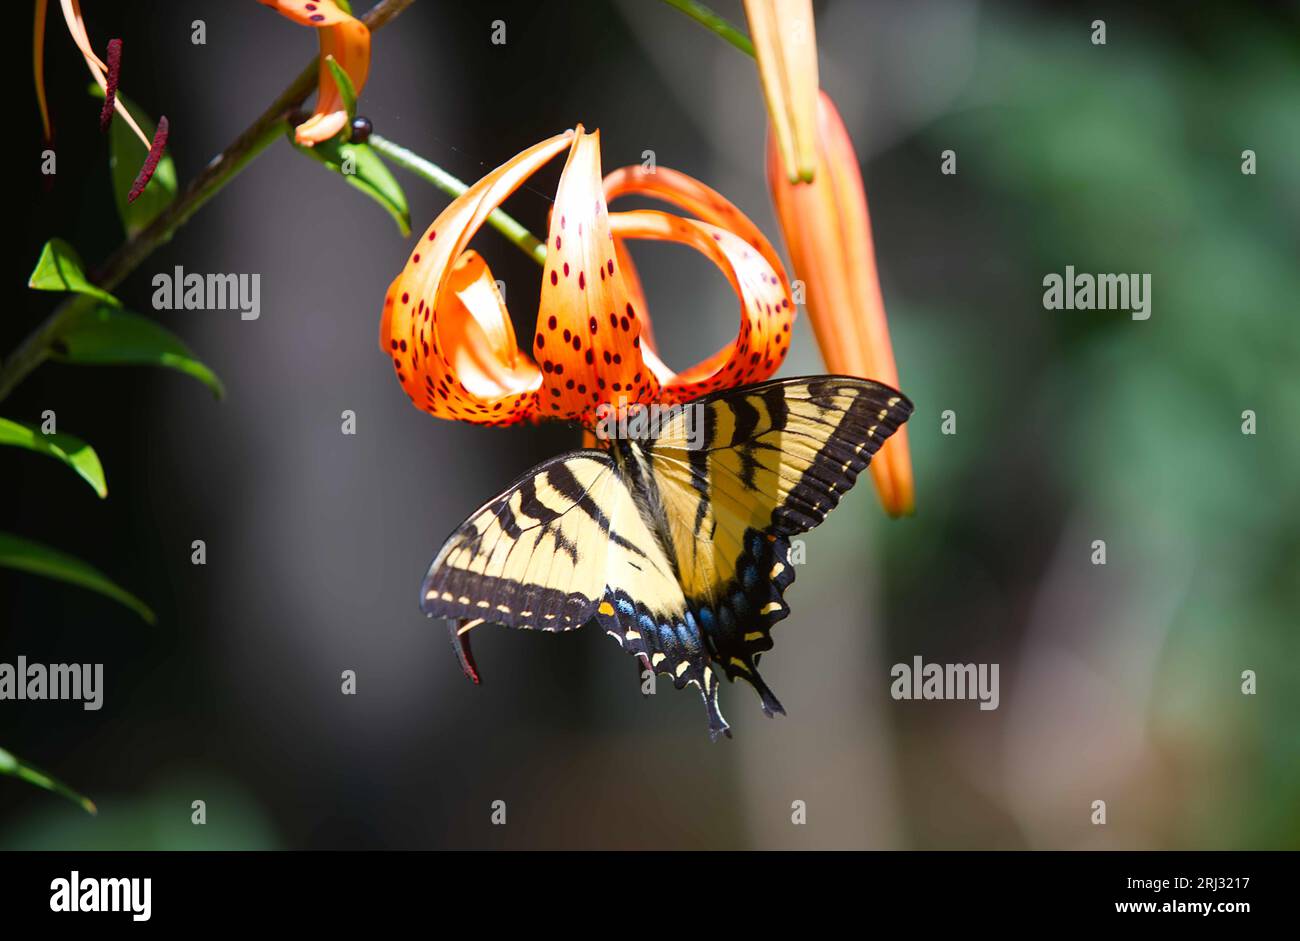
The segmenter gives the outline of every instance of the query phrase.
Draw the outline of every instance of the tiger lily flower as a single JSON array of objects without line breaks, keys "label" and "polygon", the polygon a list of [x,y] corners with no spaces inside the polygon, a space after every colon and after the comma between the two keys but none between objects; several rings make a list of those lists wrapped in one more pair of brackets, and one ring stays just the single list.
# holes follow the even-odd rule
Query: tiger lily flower
[{"label": "tiger lily flower", "polygon": [[[79,0],[61,0],[61,8],[68,31],[79,50],[95,82],[105,92],[105,105],[101,123],[106,125],[108,116],[114,111],[126,122],[148,150],[155,144],[146,136],[117,95],[118,74],[117,61],[120,51],[120,42],[110,43],[110,60],[112,68],[97,56],[90,42],[81,11]],[[44,81],[44,42],[47,0],[36,0],[33,39],[33,58],[36,93],[42,124],[44,138],[47,142],[52,140],[52,129]]]},{"label": "tiger lily flower", "polygon": [[[830,372],[874,379],[896,388],[899,383],[878,275],[865,191],[851,139],[831,99],[823,92],[818,101],[815,178],[810,185],[793,185],[783,173],[779,145],[774,132],[768,137],[768,180],[795,274],[807,287],[806,305],[825,364]],[[914,484],[905,426],[900,428],[883,446],[869,466],[883,507],[893,516],[910,514],[914,508]]]},{"label": "tiger lily flower", "polygon": [[295,140],[300,145],[311,146],[334,137],[347,126],[349,118],[342,93],[327,62],[327,56],[332,56],[351,81],[355,94],[359,96],[368,76],[370,57],[370,32],[366,25],[342,9],[332,0],[258,0],[292,21],[318,29],[320,52],[318,98],[313,114],[295,129]]},{"label": "tiger lily flower", "polygon": [[745,0],[744,4],[768,109],[787,179],[792,183],[813,181],[816,165],[815,151],[817,99],[819,81],[812,0]]},{"label": "tiger lily flower", "polygon": [[[736,207],[702,183],[668,169],[622,168],[602,181],[598,132],[586,133],[579,127],[528,148],[478,181],[444,210],[421,237],[385,296],[379,346],[391,359],[398,379],[413,404],[435,416],[497,426],[544,418],[580,421],[590,431],[599,405],[685,401],[712,390],[763,380],[774,373],[787,353],[794,310],[786,275],[772,246]],[[741,302],[738,338],[697,365],[676,374],[654,353],[645,299],[625,242],[636,239],[670,240],[696,249],[720,267]],[[544,164],[565,150],[568,154],[551,214],[532,358],[518,348],[508,312],[485,260],[466,246],[490,213]],[[631,193],[653,197],[686,209],[690,216],[650,210],[609,212],[608,200]]]}]

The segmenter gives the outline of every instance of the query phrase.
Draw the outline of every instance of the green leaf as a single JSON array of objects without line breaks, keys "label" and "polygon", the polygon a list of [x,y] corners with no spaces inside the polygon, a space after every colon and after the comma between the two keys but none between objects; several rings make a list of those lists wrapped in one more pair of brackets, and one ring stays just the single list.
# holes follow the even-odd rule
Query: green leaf
[{"label": "green leaf", "polygon": [[142,601],[119,587],[96,569],[81,561],[47,546],[27,540],[9,533],[0,532],[0,566],[11,568],[64,581],[97,592],[115,600],[132,610],[148,623],[155,623],[155,615]]},{"label": "green leaf", "polygon": [[44,434],[37,427],[0,418],[0,445],[17,446],[61,460],[73,469],[103,498],[107,496],[107,487],[101,463],[95,451],[89,445],[77,438],[66,434]]},{"label": "green leaf", "polygon": [[85,274],[81,259],[71,245],[62,239],[54,238],[45,244],[37,264],[30,277],[28,287],[39,290],[73,292],[93,296],[115,307],[120,306],[120,302],[108,292],[90,283]]},{"label": "green leaf", "polygon": [[201,381],[220,399],[224,394],[224,386],[212,370],[196,358],[180,339],[153,320],[131,312],[99,306],[73,316],[52,343],[52,357],[58,361],[86,365],[151,365],[167,367],[187,374]]},{"label": "green leaf", "polygon": [[[341,174],[347,182],[378,202],[397,223],[404,238],[410,234],[410,220],[407,202],[403,191],[380,157],[369,145],[341,141],[335,138],[310,147],[293,146],[301,152],[312,157],[334,171]],[[345,172],[346,166],[352,172]],[[291,131],[289,140],[293,142]]]},{"label": "green leaf", "polygon": [[344,136],[350,136],[350,124],[356,113],[356,91],[349,75],[338,63],[333,55],[326,55],[325,61],[339,89],[343,105],[348,117],[349,124],[345,127]]},{"label": "green leaf", "polygon": [[97,808],[91,800],[72,790],[56,779],[22,762],[5,749],[0,748],[0,774],[16,777],[29,783],[65,797],[78,805],[92,815],[97,814]]},{"label": "green leaf", "polygon": [[[177,172],[169,151],[164,151],[153,176],[139,197],[133,202],[127,202],[127,196],[149,151],[120,116],[114,118],[109,131],[110,155],[109,163],[114,199],[127,236],[133,236],[143,229],[174,200],[178,189]],[[152,139],[156,129],[156,123],[119,91],[117,97],[137,121],[142,131]],[[102,100],[105,92],[93,82],[89,87],[91,94]]]}]

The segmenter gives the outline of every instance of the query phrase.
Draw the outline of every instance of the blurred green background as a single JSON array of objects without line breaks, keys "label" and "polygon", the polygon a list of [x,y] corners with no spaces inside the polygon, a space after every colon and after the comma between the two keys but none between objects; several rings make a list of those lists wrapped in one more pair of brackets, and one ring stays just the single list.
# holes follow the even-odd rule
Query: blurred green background
[{"label": "blurred green background", "polygon": [[[90,559],[159,612],[152,629],[99,597],[0,570],[0,661],[104,662],[108,689],[100,713],[69,703],[0,703],[0,745],[55,774],[99,803],[99,818],[12,779],[0,779],[0,847],[1300,848],[1300,310],[1300,31],[1294,11],[1266,4],[817,3],[822,82],[841,109],[861,156],[903,389],[918,405],[910,427],[919,498],[916,518],[889,522],[864,484],[813,534],[764,672],[790,716],[768,722],[745,687],[722,690],[735,739],[711,745],[694,691],[640,697],[635,664],[597,631],[549,637],[489,628],[475,634],[482,688],[462,679],[442,630],[417,612],[418,581],[441,540],[471,510],[524,469],[577,441],[563,426],[494,431],[436,421],[408,406],[375,342],[381,299],[410,247],[378,208],[284,144],[264,156],[118,292],[147,311],[153,271],[260,272],[263,315],[254,323],[220,311],[159,313],[227,383],[225,401],[166,371],[45,366],[0,407],[6,417],[34,421],[46,407],[101,452],[111,491],[103,504],[65,469],[9,448],[0,457],[6,528]],[[606,169],[641,161],[643,150],[723,191],[778,239],[763,180],[764,109],[752,62],[661,3],[458,4],[422,0],[379,36],[361,108],[379,131],[469,180],[541,138],[578,122],[601,129]],[[124,87],[148,112],[169,114],[178,169],[188,179],[258,113],[314,52],[315,37],[253,4],[87,3],[91,36],[126,38]],[[30,187],[21,280],[45,239],[58,234],[98,261],[121,237],[83,68],[59,23],[51,21],[47,68],[62,161],[52,190]],[[708,263],[673,246],[636,246],[662,353],[682,368],[735,335],[736,301]],[[999,662],[1001,706],[891,700],[889,667],[918,655],[931,662]],[[1065,270],[1150,273],[1153,316],[1043,309],[1042,278]],[[476,243],[503,280],[520,335],[531,334],[539,269],[486,230]],[[541,232],[559,165],[542,172],[507,208]],[[19,291],[0,338],[9,350],[51,308],[51,297]],[[399,171],[419,232],[447,200]],[[804,318],[782,376],[821,371]],[[339,695],[341,670],[357,670],[358,696]],[[358,412],[358,436],[339,435],[343,408]],[[193,538],[208,541],[208,565],[189,564]],[[189,44],[194,17],[208,21],[208,45]],[[192,800],[207,801],[208,825],[189,824]],[[507,826],[488,823],[495,799],[509,805]],[[942,150],[957,152],[957,175],[939,173]],[[1258,694],[1241,694],[1241,671],[1257,671]],[[791,801],[807,802],[807,825],[791,825]],[[506,46],[489,44],[494,19],[507,22]],[[1091,824],[1093,800],[1107,801],[1107,824]],[[1242,411],[1257,413],[1258,434],[1242,435]],[[943,411],[956,412],[957,435],[940,434]],[[1091,43],[1093,20],[1106,20],[1107,44]],[[1107,542],[1107,565],[1091,564],[1095,539]],[[1258,173],[1241,174],[1244,149],[1257,154]]]}]

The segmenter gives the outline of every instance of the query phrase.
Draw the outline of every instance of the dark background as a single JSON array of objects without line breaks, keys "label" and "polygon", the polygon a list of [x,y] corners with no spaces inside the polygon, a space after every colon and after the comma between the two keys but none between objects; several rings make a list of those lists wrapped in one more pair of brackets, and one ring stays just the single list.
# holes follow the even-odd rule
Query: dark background
[{"label": "dark background", "polygon": [[[599,633],[547,636],[487,628],[475,633],[482,688],[462,679],[442,628],[417,612],[418,581],[447,532],[523,469],[577,442],[563,426],[490,430],[438,421],[410,407],[376,345],[381,296],[410,249],[377,206],[284,143],[263,155],[117,290],[127,306],[149,314],[152,274],[172,270],[262,274],[262,319],[243,323],[236,312],[158,312],[227,383],[224,401],[172,370],[43,366],[0,406],[5,417],[36,422],[44,408],[101,454],[111,494],[102,502],[66,468],[14,448],[0,453],[5,528],[89,560],[158,611],[154,628],[97,594],[0,570],[0,660],[105,663],[105,708],[94,714],[73,703],[0,703],[0,744],[96,800],[96,819],[43,791],[0,778],[0,846],[33,848],[264,847],[1028,847],[1223,848],[1300,846],[1300,511],[1300,331],[1295,324],[1300,213],[1300,48],[1295,17],[1275,6],[836,2],[817,4],[822,83],[839,105],[861,157],[903,388],[918,405],[910,426],[919,495],[916,518],[889,522],[865,484],[814,534],[764,672],[791,715],[769,722],[744,687],[721,693],[736,739],[711,745],[694,691],[640,697],[636,664]],[[601,129],[605,169],[640,162],[644,151],[724,192],[779,242],[763,178],[764,107],[753,63],[662,3],[419,3],[379,34],[360,109],[382,133],[469,181],[532,143],[578,122]],[[263,109],[315,52],[316,36],[252,2],[85,2],[91,40],[125,39],[123,89],[150,114],[168,114],[180,177],[188,180]],[[9,351],[58,301],[21,287],[44,241],[63,236],[94,266],[121,241],[88,75],[53,9],[45,48],[60,171],[48,191],[34,173],[20,189],[23,230],[0,347]],[[664,359],[684,368],[735,335],[736,302],[708,262],[675,246],[636,245]],[[913,658],[1001,664],[1001,707],[890,699],[889,665]],[[1065,269],[1152,273],[1153,316],[1043,310],[1041,278]],[[520,335],[528,337],[536,306],[538,267],[488,229],[475,242],[504,282]],[[559,160],[507,204],[534,232],[543,231]],[[418,234],[448,200],[398,169]],[[782,376],[821,371],[805,317]],[[38,150],[37,108],[17,86],[13,132]],[[488,825],[494,799],[508,801],[508,826]],[[359,695],[340,695],[341,670],[357,670]],[[939,174],[940,151],[958,152],[958,175]],[[207,801],[208,826],[190,826],[192,800]],[[1240,694],[1243,669],[1258,671],[1259,695]],[[359,434],[340,435],[341,410],[356,410]],[[1244,408],[1260,415],[1256,437],[1239,433]],[[790,824],[791,800],[808,802],[807,826]],[[193,18],[207,20],[207,45],[189,43]],[[207,566],[189,564],[194,538],[207,541]],[[945,408],[958,413],[957,436],[938,433]],[[1258,153],[1258,175],[1239,173],[1244,148]],[[1107,46],[1088,41],[1095,18],[1107,20]],[[1108,565],[1089,563],[1097,538],[1108,541]],[[489,43],[494,19],[507,21],[507,45]],[[1088,822],[1096,799],[1108,803],[1106,827]],[[741,22],[738,2],[716,7]]]}]

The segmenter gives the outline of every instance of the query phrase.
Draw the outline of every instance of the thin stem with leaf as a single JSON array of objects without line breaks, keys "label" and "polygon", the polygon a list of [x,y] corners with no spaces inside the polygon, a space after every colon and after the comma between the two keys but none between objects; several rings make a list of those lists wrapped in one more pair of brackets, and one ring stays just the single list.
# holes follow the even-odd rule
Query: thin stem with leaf
[{"label": "thin stem with leaf", "polygon": [[[98,286],[110,291],[136,269],[158,247],[168,241],[179,228],[273,142],[285,133],[289,115],[302,104],[316,86],[319,62],[315,58],[262,113],[259,117],[197,175],[177,198],[155,217],[150,224],[123,243],[94,273],[92,279]],[[48,357],[51,343],[78,310],[78,298],[72,298],[59,306],[26,338],[0,368],[0,400],[6,398],[18,384]],[[383,28],[415,0],[379,0],[361,19],[372,32]]]},{"label": "thin stem with leaf", "polygon": [[[468,190],[469,186],[439,167],[415,153],[377,134],[371,134],[369,144],[384,157],[453,197],[458,197]],[[540,265],[546,262],[546,246],[523,225],[502,210],[494,209],[486,221],[523,252],[531,257]]]}]

